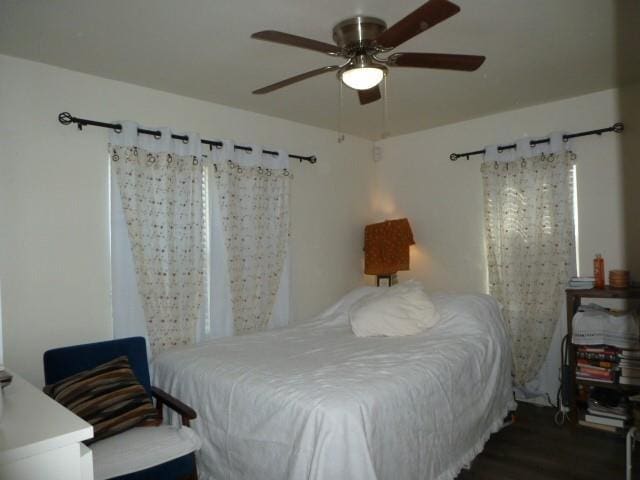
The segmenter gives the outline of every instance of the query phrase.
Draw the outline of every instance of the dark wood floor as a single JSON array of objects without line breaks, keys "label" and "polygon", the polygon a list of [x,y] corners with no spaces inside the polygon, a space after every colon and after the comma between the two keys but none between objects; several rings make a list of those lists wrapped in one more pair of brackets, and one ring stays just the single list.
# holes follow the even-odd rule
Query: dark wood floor
[{"label": "dark wood floor", "polygon": [[[555,411],[549,407],[539,407],[528,404],[521,403],[516,413],[516,422],[493,435],[485,446],[484,450],[474,461],[470,470],[463,470],[456,480],[608,480],[625,479],[625,439],[583,428],[573,430],[568,426],[561,428],[554,425],[553,418]],[[634,478],[640,479],[640,442],[634,451]]]}]

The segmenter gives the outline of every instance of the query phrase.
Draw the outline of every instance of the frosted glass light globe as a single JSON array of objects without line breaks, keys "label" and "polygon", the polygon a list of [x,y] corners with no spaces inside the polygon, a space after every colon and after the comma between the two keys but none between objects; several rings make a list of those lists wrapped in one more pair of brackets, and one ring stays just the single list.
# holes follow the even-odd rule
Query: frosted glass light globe
[{"label": "frosted glass light globe", "polygon": [[355,67],[341,73],[341,80],[349,87],[356,90],[367,90],[374,87],[380,83],[384,76],[384,72],[382,69],[373,67]]}]

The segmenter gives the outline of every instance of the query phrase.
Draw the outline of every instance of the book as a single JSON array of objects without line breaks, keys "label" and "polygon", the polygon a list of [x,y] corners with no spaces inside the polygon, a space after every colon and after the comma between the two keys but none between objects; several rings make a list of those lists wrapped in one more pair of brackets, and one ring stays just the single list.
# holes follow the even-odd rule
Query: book
[{"label": "book", "polygon": [[594,283],[582,283],[578,284],[570,283],[569,284],[566,288],[569,290],[588,290],[594,288]]},{"label": "book", "polygon": [[568,289],[590,289],[594,287],[595,283],[595,279],[592,277],[580,277],[574,276],[569,279],[568,285]]},{"label": "book", "polygon": [[578,352],[576,357],[583,359],[603,361],[616,362],[618,358],[617,354],[600,353],[594,352]]},{"label": "book", "polygon": [[619,383],[625,385],[636,385],[640,386],[640,377],[639,377],[620,376],[618,380]]},{"label": "book", "polygon": [[585,417],[585,421],[602,425],[606,425],[614,427],[624,428],[625,424],[625,421],[621,419],[611,418],[598,415],[586,414]]},{"label": "book", "polygon": [[[640,367],[638,367],[634,365],[619,365],[621,366],[617,369],[620,370],[623,368],[629,368],[635,370],[640,370]],[[629,375],[627,376],[631,376],[633,375]]]},{"label": "book", "polygon": [[587,403],[588,409],[594,412],[604,412],[608,414],[613,414],[625,417],[629,416],[629,404],[624,395],[618,392],[606,391],[600,391],[593,389],[590,393]]},{"label": "book", "polygon": [[587,373],[577,372],[576,374],[576,378],[579,379],[583,379],[595,381],[613,382],[615,379],[613,375],[600,376]]},{"label": "book", "polygon": [[618,428],[612,426],[606,425],[590,422],[586,420],[580,420],[578,421],[579,425],[585,426],[591,428],[600,430],[614,433],[618,432]]},{"label": "book", "polygon": [[600,373],[604,372],[609,373],[612,369],[609,367],[603,367],[592,365],[578,364],[577,368],[581,371],[588,372]]},{"label": "book", "polygon": [[[618,365],[616,362],[608,361],[597,360],[593,360],[582,358],[577,358],[577,364],[580,365],[592,366],[606,368],[612,368]],[[640,363],[639,366],[640,369]]]},{"label": "book", "polygon": [[640,360],[622,359],[621,359],[616,363],[620,366],[623,366],[640,368]]},{"label": "book", "polygon": [[624,413],[625,414],[610,412],[600,408],[590,406],[587,410],[590,414],[622,420],[628,420],[632,417],[628,414]]},{"label": "book", "polygon": [[608,383],[614,383],[614,382],[613,378],[598,378],[584,375],[576,374],[576,379],[581,380],[593,381],[597,382]]},{"label": "book", "polygon": [[620,368],[620,372],[621,376],[628,377],[636,378],[640,378],[640,368],[637,368],[625,367],[624,366]]},{"label": "book", "polygon": [[577,374],[590,376],[598,378],[612,378],[614,373],[611,369],[599,370],[595,369],[597,368],[579,366],[576,370]]},{"label": "book", "polygon": [[621,350],[616,347],[605,345],[579,345],[578,348],[579,351],[599,353],[609,353],[616,354],[621,353]]},{"label": "book", "polygon": [[614,347],[603,345],[595,346],[597,345],[579,345],[576,349],[576,355],[578,359],[582,359],[596,361],[617,362],[619,357],[620,350]]}]

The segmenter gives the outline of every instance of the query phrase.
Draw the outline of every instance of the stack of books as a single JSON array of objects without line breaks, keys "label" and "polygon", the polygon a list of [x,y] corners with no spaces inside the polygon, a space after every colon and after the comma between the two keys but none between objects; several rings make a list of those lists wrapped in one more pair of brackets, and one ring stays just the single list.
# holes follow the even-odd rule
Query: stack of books
[{"label": "stack of books", "polygon": [[616,379],[616,374],[618,367],[618,360],[621,350],[615,347],[604,345],[593,346],[589,345],[581,345],[577,346],[576,357],[577,355],[576,375],[576,379],[595,381],[607,383],[614,383]]},{"label": "stack of books", "polygon": [[627,385],[636,385],[640,386],[640,350],[630,350],[622,349],[619,355],[618,368],[619,366],[619,376],[618,380],[620,384]]},{"label": "stack of books", "polygon": [[573,289],[590,289],[594,288],[595,282],[595,278],[592,276],[582,276],[580,277],[576,276],[572,276],[569,282],[568,288]]},{"label": "stack of books", "polygon": [[600,392],[593,391],[588,401],[587,408],[584,418],[579,421],[579,424],[604,431],[615,432],[622,432],[630,423],[631,417],[628,400],[624,397],[619,397],[613,400],[610,395],[619,395],[611,392],[608,397],[597,394]]}]

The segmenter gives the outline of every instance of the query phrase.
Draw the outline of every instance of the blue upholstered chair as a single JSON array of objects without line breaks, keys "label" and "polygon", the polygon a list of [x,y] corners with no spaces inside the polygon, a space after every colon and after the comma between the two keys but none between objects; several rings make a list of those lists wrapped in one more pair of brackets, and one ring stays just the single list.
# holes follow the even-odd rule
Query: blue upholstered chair
[{"label": "blue upholstered chair", "polygon": [[93,368],[123,355],[127,356],[134,372],[140,382],[155,401],[160,416],[165,405],[179,414],[182,419],[182,427],[174,427],[167,425],[134,428],[114,436],[90,444],[93,455],[95,480],[113,479],[126,480],[197,480],[195,452],[200,446],[201,442],[197,435],[189,427],[189,421],[196,418],[196,412],[189,407],[160,389],[151,386],[147,359],[145,339],[140,336],[55,349],[45,352],[43,360],[44,364],[45,382],[50,385],[76,373]]}]

